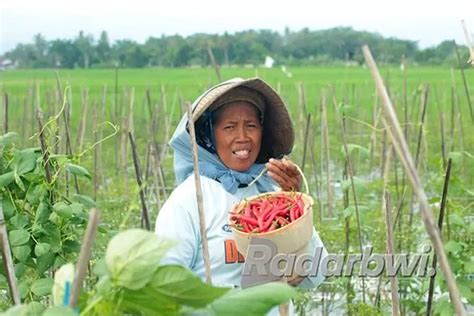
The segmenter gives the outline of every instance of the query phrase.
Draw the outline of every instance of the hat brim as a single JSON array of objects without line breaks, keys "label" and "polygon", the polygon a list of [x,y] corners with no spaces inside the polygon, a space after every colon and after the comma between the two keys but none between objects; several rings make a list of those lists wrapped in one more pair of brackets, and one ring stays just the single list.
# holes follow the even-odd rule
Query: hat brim
[{"label": "hat brim", "polygon": [[265,108],[261,150],[257,160],[260,163],[266,162],[270,158],[280,158],[290,153],[294,144],[294,131],[289,113],[282,99],[273,88],[260,78],[243,79],[237,78],[222,83],[212,88],[202,95],[200,99],[195,102],[193,112],[193,120],[196,121],[218,98],[236,87],[243,86],[260,92],[265,99],[266,106]]}]

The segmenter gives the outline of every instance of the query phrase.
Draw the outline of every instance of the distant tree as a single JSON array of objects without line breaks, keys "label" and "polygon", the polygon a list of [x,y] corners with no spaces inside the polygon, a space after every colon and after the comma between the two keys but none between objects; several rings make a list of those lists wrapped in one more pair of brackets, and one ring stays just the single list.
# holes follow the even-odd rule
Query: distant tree
[{"label": "distant tree", "polygon": [[51,42],[50,49],[50,55],[52,62],[51,61],[53,67],[71,68],[78,67],[80,61],[82,57],[82,53],[74,43],[70,40],[55,40]]},{"label": "distant tree", "polygon": [[111,52],[111,47],[110,47],[108,35],[106,31],[102,31],[100,35],[100,37],[97,43],[96,49],[97,57],[100,63],[105,64],[109,62],[110,62]]},{"label": "distant tree", "polygon": [[89,68],[91,59],[93,54],[93,46],[94,40],[92,35],[84,35],[84,33],[81,29],[78,36],[74,41],[74,45],[78,48],[82,55],[81,64],[85,69]]},{"label": "distant tree", "polygon": [[[117,64],[123,67],[145,67],[149,66],[178,67],[193,65],[210,65],[207,47],[211,47],[217,64],[262,64],[266,55],[270,55],[279,63],[286,63],[294,65],[322,65],[353,61],[360,63],[364,61],[361,50],[361,45],[368,44],[379,63],[398,64],[402,56],[421,64],[437,64],[456,65],[457,61],[453,48],[453,41],[445,41],[434,47],[419,50],[417,42],[392,38],[386,38],[377,33],[354,30],[350,27],[339,27],[323,30],[312,30],[305,28],[298,31],[293,31],[286,27],[282,35],[272,30],[248,30],[234,33],[214,34],[199,33],[184,37],[177,35],[150,37],[143,45],[130,40],[119,40],[111,43],[107,31],[102,31],[96,44],[92,35],[86,35],[82,30],[74,40],[58,40],[48,41],[40,34],[35,35],[32,44],[21,44],[4,55],[12,59],[21,67],[27,68],[42,67],[106,67]],[[466,50],[461,48],[460,53],[465,59]]]}]

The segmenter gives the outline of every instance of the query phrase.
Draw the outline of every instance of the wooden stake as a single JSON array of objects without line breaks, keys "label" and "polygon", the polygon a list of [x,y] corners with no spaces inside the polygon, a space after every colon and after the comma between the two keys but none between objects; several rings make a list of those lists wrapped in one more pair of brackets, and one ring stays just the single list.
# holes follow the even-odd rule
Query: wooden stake
[{"label": "wooden stake", "polygon": [[14,304],[16,305],[20,305],[21,301],[18,289],[11,251],[8,237],[8,233],[6,228],[3,209],[2,204],[0,199],[0,244],[2,259],[11,296]]},{"label": "wooden stake", "polygon": [[220,67],[219,66],[216,62],[214,55],[209,43],[207,43],[207,52],[210,59],[212,65],[215,71],[218,81],[221,82],[223,81],[222,78],[220,71]]},{"label": "wooden stake", "polygon": [[200,231],[202,243],[202,248],[205,270],[206,282],[211,285],[212,281],[208,243],[206,228],[206,221],[204,212],[202,191],[200,175],[199,171],[198,150],[196,139],[194,122],[192,112],[192,105],[193,104],[189,103],[187,109],[188,125],[192,147],[194,170],[194,175],[196,191],[196,196],[198,208],[200,224]]},{"label": "wooden stake", "polygon": [[[443,188],[442,198],[440,207],[440,211],[438,219],[438,227],[440,232],[441,232],[443,224],[444,215],[446,206],[448,189],[452,165],[452,161],[453,160],[449,159],[447,165],[446,173]],[[433,275],[430,279],[428,296],[427,307],[427,311],[426,315],[429,316],[431,315],[432,302],[434,289],[435,275]],[[432,269],[436,270],[437,261],[435,256],[432,262]]]},{"label": "wooden stake", "polygon": [[[385,173],[383,176],[384,185],[383,183],[382,207],[384,212],[385,217],[386,231],[386,253],[389,255],[393,255],[395,252],[395,248],[393,228],[392,217],[392,210],[390,200],[390,195],[388,189],[388,178],[391,161],[392,151],[392,146],[389,146],[387,152],[386,156]],[[398,277],[394,276],[390,278],[391,291],[392,305],[392,315],[396,316],[400,314],[400,301],[398,293],[398,283],[397,278]]]},{"label": "wooden stake", "polygon": [[453,305],[455,310],[458,315],[466,315],[456,283],[444,249],[439,230],[435,222],[431,212],[426,194],[422,186],[419,176],[405,140],[393,107],[383,83],[383,82],[368,46],[364,45],[363,51],[366,62],[371,72],[378,89],[378,93],[382,97],[386,118],[385,126],[389,127],[388,131],[398,155],[404,166],[413,189],[418,197],[420,204],[421,213],[425,228],[435,249],[444,277],[447,283]]},{"label": "wooden stake", "polygon": [[328,214],[329,218],[333,216],[333,192],[331,184],[330,167],[330,153],[329,142],[328,121],[327,116],[326,95],[324,90],[321,95],[321,146],[324,147],[324,151],[321,149],[321,174],[323,174],[323,168],[325,168],[326,176],[327,200]]},{"label": "wooden stake", "polygon": [[139,159],[137,152],[136,145],[133,134],[133,132],[129,131],[128,134],[131,146],[132,153],[135,170],[137,183],[139,187],[139,193],[142,206],[142,228],[144,227],[145,229],[150,231],[151,229],[148,211],[144,192],[144,188],[142,180],[142,174]]},{"label": "wooden stake", "polygon": [[302,171],[304,172],[305,163],[307,150],[308,137],[310,126],[311,114],[309,113],[308,112],[307,117],[306,124],[304,141],[303,154],[302,162],[301,166]]},{"label": "wooden stake", "polygon": [[78,130],[76,142],[76,149],[79,153],[83,151],[82,150],[84,139],[86,129],[87,117],[88,108],[89,102],[89,92],[87,88],[86,89],[82,91],[82,105],[81,110],[82,112],[81,119]]},{"label": "wooden stake", "polygon": [[461,61],[459,53],[456,42],[455,41],[453,42],[457,58],[461,72],[465,92],[468,105],[472,122],[474,123],[474,113],[472,107],[469,91],[469,86],[468,86],[466,78],[462,61]]},{"label": "wooden stake", "polygon": [[75,308],[78,302],[79,296],[84,280],[91,255],[93,243],[96,235],[97,229],[99,222],[100,212],[95,208],[90,211],[89,220],[81,247],[77,264],[76,269],[75,277],[72,285],[71,294],[69,301],[69,305],[71,308]]},{"label": "wooden stake", "polygon": [[[359,212],[357,195],[355,188],[354,175],[350,155],[347,144],[347,139],[346,134],[344,113],[341,119],[338,108],[337,102],[334,95],[333,101],[335,108],[337,120],[339,121],[341,128],[343,142],[343,146],[347,165],[347,169],[351,185],[351,189],[352,193],[356,216],[358,234],[359,244],[360,253],[363,253],[363,245],[364,245],[362,237],[361,228],[360,216]],[[361,276],[362,282],[362,286],[363,302],[365,303],[366,299],[365,290],[365,278]]]},{"label": "wooden stake", "polygon": [[51,173],[49,167],[49,153],[46,142],[44,134],[42,119],[42,113],[39,107],[37,107],[36,113],[36,117],[38,125],[39,135],[38,135],[42,152],[43,156],[43,164],[45,169],[45,173],[48,184],[52,183]]}]

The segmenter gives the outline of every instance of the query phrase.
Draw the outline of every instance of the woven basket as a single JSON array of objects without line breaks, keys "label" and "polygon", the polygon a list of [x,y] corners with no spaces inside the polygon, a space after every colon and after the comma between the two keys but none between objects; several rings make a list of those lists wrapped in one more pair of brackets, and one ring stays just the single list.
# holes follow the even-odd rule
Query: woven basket
[{"label": "woven basket", "polygon": [[297,254],[307,253],[307,248],[313,233],[313,212],[312,210],[313,200],[308,194],[297,192],[289,192],[281,191],[256,195],[246,199],[233,206],[231,213],[239,213],[246,205],[250,201],[266,196],[286,194],[291,196],[296,194],[301,195],[304,203],[304,214],[294,221],[282,227],[266,233],[245,233],[235,228],[231,219],[232,214],[230,214],[229,219],[238,251],[245,257],[247,253],[248,246],[252,236],[263,238],[270,240],[276,244],[278,249],[278,253],[283,254]]}]

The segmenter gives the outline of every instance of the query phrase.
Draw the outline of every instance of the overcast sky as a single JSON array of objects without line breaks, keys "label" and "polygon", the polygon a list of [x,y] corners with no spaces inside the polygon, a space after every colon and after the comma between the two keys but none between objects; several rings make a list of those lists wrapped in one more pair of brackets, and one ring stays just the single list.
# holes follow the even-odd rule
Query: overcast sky
[{"label": "overcast sky", "polygon": [[149,37],[174,34],[188,35],[200,32],[211,33],[233,32],[250,29],[271,29],[282,33],[286,26],[295,31],[307,27],[312,30],[324,29],[339,26],[351,26],[355,29],[377,32],[385,36],[390,36],[418,41],[421,48],[435,45],[446,39],[454,39],[461,43],[465,42],[460,20],[465,20],[471,32],[474,32],[474,0],[415,0],[377,1],[361,0],[345,1],[337,0],[313,1],[294,0],[288,1],[230,0],[199,0],[195,1],[169,0],[130,0],[126,1],[76,0],[68,1],[46,0],[27,1],[19,0],[2,0],[0,4],[1,11],[0,36],[0,53],[10,50],[20,43],[31,43],[34,34],[41,33],[49,40],[60,38],[73,39],[81,30],[97,39],[102,30],[106,30],[111,41],[119,39],[132,39],[142,43]]}]

